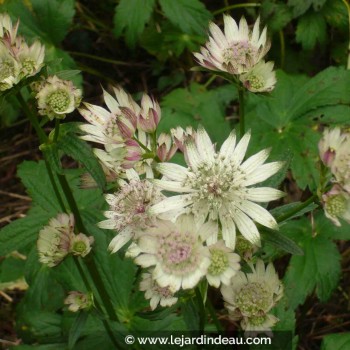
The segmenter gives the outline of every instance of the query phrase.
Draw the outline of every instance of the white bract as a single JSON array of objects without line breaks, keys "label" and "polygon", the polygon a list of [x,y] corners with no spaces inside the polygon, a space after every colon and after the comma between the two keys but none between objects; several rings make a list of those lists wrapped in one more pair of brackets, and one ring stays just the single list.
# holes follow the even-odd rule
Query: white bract
[{"label": "white bract", "polygon": [[[180,193],[174,196],[165,199],[151,208],[150,213],[155,214],[168,213],[168,218],[188,212],[193,213],[197,224],[202,224],[207,220],[221,223],[223,240],[228,248],[235,249],[236,226],[247,240],[258,245],[260,241],[260,235],[254,221],[272,229],[279,229],[274,217],[266,210],[254,202],[266,202],[277,199],[284,195],[281,191],[267,187],[251,187],[265,180],[277,172],[283,164],[282,162],[273,162],[264,164],[269,154],[269,150],[265,149],[243,161],[250,138],[250,133],[245,134],[237,145],[234,130],[223,144],[219,152],[215,151],[214,146],[205,130],[199,127],[195,140],[187,142],[185,146],[185,152],[188,168],[170,163],[162,163],[157,166],[157,170],[164,175],[162,179],[152,181],[159,187],[165,190]],[[207,238],[207,244],[216,243],[218,230]]]}]

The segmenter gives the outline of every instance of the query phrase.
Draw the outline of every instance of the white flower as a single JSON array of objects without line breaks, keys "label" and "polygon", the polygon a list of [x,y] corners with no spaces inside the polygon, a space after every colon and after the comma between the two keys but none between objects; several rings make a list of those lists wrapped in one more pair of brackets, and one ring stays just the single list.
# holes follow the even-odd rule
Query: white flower
[{"label": "white flower", "polygon": [[341,218],[350,223],[350,194],[342,189],[339,185],[334,185],[331,190],[322,196],[322,201],[323,199],[325,213],[326,217],[330,219],[336,226],[342,226],[338,218]]},{"label": "white flower", "polygon": [[249,318],[266,315],[283,295],[283,286],[279,279],[274,267],[271,263],[265,268],[264,262],[262,260],[258,260],[255,267],[251,264],[252,273],[248,273],[246,274],[240,271],[231,279],[230,285],[221,287],[221,291],[225,302],[225,305],[229,312],[236,320],[239,313],[244,318]]},{"label": "white flower", "polygon": [[18,53],[17,58],[19,62],[20,66],[20,76],[22,80],[25,77],[29,77],[33,76],[38,73],[44,64],[45,51],[45,47],[39,41],[35,41],[30,47],[24,42],[22,43],[20,51]]},{"label": "white flower", "polygon": [[262,60],[256,64],[253,68],[246,73],[242,74],[239,78],[243,84],[249,91],[254,92],[268,92],[273,90],[276,83],[276,76],[273,70],[274,63],[270,61],[271,62],[266,62]]},{"label": "white flower", "polygon": [[144,132],[151,133],[155,132],[161,118],[161,111],[158,102],[151,98],[146,94],[144,94],[141,101],[141,108],[142,108],[138,117],[138,125],[139,129],[143,130]]},{"label": "white flower", "polygon": [[93,305],[93,296],[91,293],[85,294],[81,292],[77,291],[71,291],[65,299],[64,302],[65,305],[68,305],[68,310],[72,312],[76,312],[80,310],[86,309],[90,309]]},{"label": "white flower", "polygon": [[71,243],[70,252],[74,255],[85,257],[91,250],[91,246],[94,242],[94,237],[90,236],[89,237],[82,233],[77,234],[79,235],[74,235],[71,241]]},{"label": "white flower", "polygon": [[11,88],[20,81],[19,71],[20,73],[20,67],[18,63],[14,57],[10,55],[8,51],[4,45],[0,43],[0,91],[4,91]]},{"label": "white flower", "polygon": [[139,239],[137,244],[142,253],[136,257],[135,263],[145,268],[155,266],[152,276],[161,287],[168,287],[175,291],[181,289],[189,289],[195,287],[200,280],[207,272],[210,262],[210,256],[208,247],[203,246],[202,240],[199,236],[212,229],[211,225],[206,224],[197,229],[192,216],[183,215],[177,219],[175,223],[168,221],[158,221],[156,226],[148,229]]},{"label": "white flower", "polygon": [[[284,193],[275,189],[267,187],[256,188],[251,186],[263,181],[277,172],[281,167],[283,163],[279,162],[264,163],[269,154],[269,150],[263,150],[242,162],[250,139],[250,133],[245,134],[237,145],[234,130],[221,147],[220,152],[215,152],[214,146],[205,130],[200,127],[197,132],[195,142],[191,141],[186,143],[185,150],[188,168],[176,164],[166,163],[159,164],[156,169],[165,176],[160,180],[152,180],[156,185],[165,190],[181,193],[165,199],[151,208],[151,213],[157,214],[175,211],[179,214],[191,211],[195,216],[197,223],[201,224],[207,220],[220,221],[222,229],[222,235],[227,247],[235,249],[236,226],[245,238],[251,242],[258,245],[260,241],[260,235],[253,220],[264,226],[274,229],[278,228],[276,221],[268,211],[254,202],[266,202],[280,198]],[[217,240],[217,233],[208,237],[207,244],[214,244]]]},{"label": "white flower", "polygon": [[55,118],[65,118],[66,114],[73,112],[76,107],[80,104],[81,98],[81,90],[76,88],[71,81],[59,79],[57,76],[50,76],[41,84],[37,87],[40,89],[36,96],[38,102],[39,114],[48,116],[51,120]]},{"label": "white flower", "polygon": [[220,284],[230,285],[231,276],[232,277],[239,271],[240,267],[239,263],[240,259],[239,255],[235,254],[232,250],[226,247],[223,241],[218,241],[216,244],[208,246],[210,253],[210,265],[207,272],[206,277],[210,285],[219,288]]},{"label": "white flower", "polygon": [[320,157],[323,163],[327,166],[331,166],[338,151],[341,146],[348,138],[349,134],[343,133],[339,127],[335,127],[337,128],[331,129],[326,128],[323,133],[323,135],[318,145]]},{"label": "white flower", "polygon": [[176,144],[172,142],[172,138],[169,134],[161,133],[158,138],[157,143],[157,155],[161,162],[168,161],[173,157],[176,152],[178,148]]},{"label": "white flower", "polygon": [[86,134],[82,139],[102,144],[106,147],[106,151],[110,151],[123,142],[126,135],[134,134],[137,123],[137,116],[140,111],[140,107],[133,101],[132,97],[119,87],[114,87],[113,90],[117,99],[112,97],[109,93],[103,91],[105,102],[109,110],[103,108],[95,105],[84,103],[84,108],[79,109],[80,114],[90,123],[82,125],[81,128]]},{"label": "white flower", "polygon": [[143,273],[142,276],[142,280],[140,283],[140,290],[145,292],[145,298],[150,300],[150,305],[152,310],[155,310],[159,303],[163,307],[168,307],[173,305],[177,303],[178,298],[174,296],[175,291],[174,291],[169,287],[160,287],[157,283],[152,277],[152,273]]},{"label": "white flower", "polygon": [[263,30],[261,34],[259,29],[260,19],[255,22],[253,31],[249,30],[248,25],[244,17],[242,17],[238,26],[234,19],[230,16],[224,15],[224,34],[217,25],[211,22],[209,26],[210,34],[209,40],[206,44],[206,47],[201,47],[201,53],[194,54],[200,64],[208,69],[228,72],[232,74],[239,74],[247,72],[262,59],[270,48],[270,43],[267,39],[266,34],[266,26]]},{"label": "white flower", "polygon": [[7,13],[0,13],[0,38],[2,38],[6,41],[10,41],[9,42],[10,45],[14,44],[15,40],[16,40],[17,32],[19,24],[19,21],[16,22],[15,26],[13,26],[11,19]]},{"label": "white flower", "polygon": [[126,174],[129,178],[129,182],[119,180],[120,190],[114,194],[107,194],[105,197],[110,207],[104,214],[108,219],[97,224],[102,228],[115,230],[119,232],[109,245],[109,249],[113,253],[117,252],[118,250],[135,236],[136,231],[143,230],[154,224],[155,215],[150,215],[148,209],[153,205],[157,203],[164,198],[159,189],[147,180],[140,180],[136,172],[132,170],[128,170]]},{"label": "white flower", "polygon": [[58,265],[65,257],[70,251],[71,243],[74,234],[74,218],[72,214],[68,215],[63,213],[62,214],[58,214],[56,218],[52,218],[49,222],[49,225],[44,227],[39,233],[37,244],[38,253],[40,262],[47,265],[51,267]]}]

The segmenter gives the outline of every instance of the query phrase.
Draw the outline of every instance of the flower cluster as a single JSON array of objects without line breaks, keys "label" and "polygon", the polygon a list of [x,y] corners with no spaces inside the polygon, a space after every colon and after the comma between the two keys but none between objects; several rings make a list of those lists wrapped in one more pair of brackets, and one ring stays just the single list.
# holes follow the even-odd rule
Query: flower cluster
[{"label": "flower cluster", "polygon": [[0,91],[4,91],[10,89],[24,79],[33,76],[38,73],[43,66],[43,64],[45,53],[45,47],[38,41],[34,41],[33,45],[28,45],[22,36],[17,36],[19,21],[14,26],[10,18],[7,14],[2,13],[0,16]]},{"label": "flower cluster", "polygon": [[194,54],[199,64],[208,69],[212,70],[225,72],[237,76],[244,86],[249,90],[253,92],[260,92],[271,91],[276,83],[275,73],[273,70],[273,62],[265,62],[263,59],[270,47],[270,41],[267,39],[266,26],[261,33],[259,27],[260,23],[260,19],[256,20],[252,32],[243,16],[238,25],[232,17],[224,14],[224,33],[215,23],[211,22],[209,28],[210,33],[209,40],[204,47],[201,47],[201,52]]},{"label": "flower cluster", "polygon": [[178,148],[169,135],[161,134],[157,140],[155,132],[161,117],[161,113],[159,105],[154,99],[144,94],[141,101],[141,106],[136,103],[129,94],[119,87],[114,87],[115,98],[111,96],[108,92],[104,91],[104,100],[108,108],[108,110],[95,105],[84,103],[84,107],[79,110],[81,114],[89,123],[81,126],[81,130],[86,134],[81,137],[85,140],[95,142],[103,145],[104,149],[95,149],[95,154],[106,169],[114,173],[122,176],[126,169],[134,168],[139,174],[145,174],[148,178],[153,177],[152,164],[153,158],[158,157],[161,161],[170,160]]},{"label": "flower cluster", "polygon": [[340,218],[350,223],[350,141],[350,133],[344,132],[338,127],[331,129],[325,129],[323,136],[319,143],[319,151],[320,157],[323,163],[330,171],[334,178],[333,181],[334,184],[330,190],[322,196],[325,211],[325,215],[337,226],[341,225],[339,218]]},{"label": "flower cluster", "polygon": [[50,76],[46,79],[44,79],[40,82],[37,82],[32,86],[33,90],[37,92],[36,97],[38,105],[39,114],[46,116],[51,120],[55,118],[64,119],[67,114],[73,112],[80,104],[82,96],[81,90],[76,88],[71,81],[59,79],[57,76]]},{"label": "flower cluster", "polygon": [[230,284],[222,286],[221,290],[225,303],[225,305],[229,312],[230,317],[235,320],[241,320],[241,326],[245,331],[264,332],[269,331],[274,324],[279,320],[276,317],[269,313],[283,295],[283,286],[278,277],[272,264],[265,265],[262,260],[258,260],[255,267],[250,263],[251,273],[246,274],[240,271],[232,278]]},{"label": "flower cluster", "polygon": [[49,225],[44,227],[39,233],[37,244],[38,253],[40,262],[50,267],[53,267],[57,265],[69,254],[78,255],[84,257],[90,252],[94,239],[92,236],[88,237],[82,233],[75,235],[74,232],[74,218],[72,214],[69,215],[64,213],[60,213],[49,221]]}]

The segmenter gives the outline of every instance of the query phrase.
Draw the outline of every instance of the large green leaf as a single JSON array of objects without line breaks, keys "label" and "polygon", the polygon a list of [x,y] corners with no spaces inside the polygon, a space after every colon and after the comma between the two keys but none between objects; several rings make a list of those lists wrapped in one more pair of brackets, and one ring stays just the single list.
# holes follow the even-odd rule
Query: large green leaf
[{"label": "large green leaf", "polygon": [[236,92],[232,86],[220,88],[216,90],[209,91],[197,84],[193,83],[189,89],[180,88],[173,90],[170,94],[166,95],[161,103],[162,109],[162,118],[159,127],[159,131],[169,131],[169,129],[179,126],[185,127],[190,125],[196,128],[200,123],[204,126],[212,138],[216,142],[222,142],[228,135],[230,131],[230,125],[225,119],[225,108],[229,101],[235,98]]},{"label": "large green leaf", "polygon": [[129,46],[134,47],[140,35],[143,31],[147,22],[148,22],[153,11],[155,0],[121,0],[116,8],[114,19],[114,33],[118,38],[122,33],[125,29],[125,36],[126,42]]},{"label": "large green leaf", "polygon": [[172,23],[182,29],[184,33],[195,34],[204,34],[207,29],[209,21],[212,17],[211,13],[206,9],[203,3],[198,0],[158,0],[164,13]]},{"label": "large green leaf", "polygon": [[313,229],[308,219],[302,218],[301,220],[289,222],[284,228],[284,233],[288,234],[298,240],[305,253],[305,256],[293,256],[290,261],[284,280],[286,291],[290,306],[294,308],[303,303],[308,295],[316,288],[317,297],[322,301],[326,301],[336,287],[339,281],[341,269],[340,268],[340,262],[341,256],[335,244],[327,237],[328,233],[324,231],[323,225],[318,225],[318,221],[323,222],[323,218],[316,216],[316,227]]},{"label": "large green leaf", "polygon": [[350,332],[346,332],[348,333],[343,333],[329,334],[324,336],[321,348],[321,350],[346,350],[350,348]]},{"label": "large green leaf", "polygon": [[294,16],[296,17],[301,15],[304,13],[312,6],[315,11],[319,11],[326,2],[328,0],[288,0],[288,5],[292,7]]}]

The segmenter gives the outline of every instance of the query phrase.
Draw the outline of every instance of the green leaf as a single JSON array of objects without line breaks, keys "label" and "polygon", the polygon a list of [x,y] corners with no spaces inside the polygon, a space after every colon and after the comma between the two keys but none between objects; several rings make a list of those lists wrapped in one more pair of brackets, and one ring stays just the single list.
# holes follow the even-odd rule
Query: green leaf
[{"label": "green leaf", "polygon": [[265,228],[261,230],[262,240],[263,238],[264,243],[268,243],[272,245],[289,253],[296,255],[303,255],[304,253],[303,251],[295,242],[284,235],[282,231],[281,233],[279,232]]},{"label": "green leaf", "polygon": [[235,97],[235,91],[230,85],[231,93],[231,98],[228,97],[226,89],[211,90],[209,91],[197,84],[193,83],[188,90],[182,88],[173,90],[170,94],[166,95],[161,103],[162,109],[162,118],[159,127],[159,131],[168,132],[170,128],[180,126],[185,127],[190,125],[196,128],[201,123],[209,133],[214,142],[222,142],[228,135],[230,131],[229,123],[225,119],[225,108],[229,101]]},{"label": "green leaf", "polygon": [[324,336],[323,339],[322,343],[321,350],[346,350],[350,348],[350,332],[346,333],[330,334]]},{"label": "green leaf", "polygon": [[158,0],[165,15],[174,25],[179,27],[183,32],[190,34],[197,34],[204,35],[207,29],[209,20],[213,17],[211,14],[199,0]]},{"label": "green leaf", "polygon": [[322,14],[313,12],[310,12],[300,18],[297,25],[296,34],[296,41],[301,44],[304,50],[309,50],[313,49],[318,42],[321,45],[325,44],[327,36],[326,22]]},{"label": "green leaf", "polygon": [[74,347],[77,341],[81,335],[82,331],[83,330],[89,315],[87,312],[81,311],[77,316],[69,331],[68,344],[68,348],[70,349],[74,349]]},{"label": "green leaf", "polygon": [[338,28],[344,32],[348,31],[348,26],[349,26],[347,9],[343,2],[341,1],[327,1],[321,11],[325,18],[328,23],[333,27]]},{"label": "green leaf", "polygon": [[313,230],[310,223],[306,218],[296,221],[290,221],[284,228],[284,233],[298,240],[304,252],[304,256],[293,256],[290,261],[284,280],[286,294],[288,298],[290,306],[294,309],[305,301],[306,297],[316,288],[317,297],[322,301],[326,301],[336,287],[339,281],[341,270],[340,262],[341,256],[335,244],[326,237],[328,233],[322,230],[320,232],[319,219],[322,223],[322,217],[318,215],[315,219],[317,227]]},{"label": "green leaf", "polygon": [[291,8],[287,4],[281,3],[277,3],[273,0],[266,0],[262,2],[260,9],[261,9],[261,15],[263,19],[263,22],[267,24],[269,31],[277,32],[281,30],[292,20],[293,16]]},{"label": "green leaf", "polygon": [[143,31],[147,22],[148,22],[151,16],[155,2],[155,0],[121,0],[116,8],[114,19],[114,33],[118,38],[122,33],[125,29],[125,36],[126,42],[130,47],[134,47],[140,35]]},{"label": "green leaf", "polygon": [[74,159],[82,163],[94,179],[100,188],[104,188],[105,184],[105,177],[104,173],[100,164],[96,158],[90,146],[85,142],[72,133],[68,133],[59,137],[58,143],[58,147],[68,155]]},{"label": "green leaf", "polygon": [[279,224],[280,224],[288,220],[301,216],[318,208],[318,205],[314,203],[309,204],[308,206],[298,211],[287,219],[283,220],[279,219],[282,218],[285,214],[289,213],[299,207],[302,203],[303,202],[293,202],[273,209],[269,212],[278,220]]},{"label": "green leaf", "polygon": [[21,178],[22,182],[25,186],[28,193],[30,195],[34,202],[38,204],[43,209],[43,213],[48,213],[52,214],[62,211],[57,200],[49,178],[47,172],[47,170],[43,161],[38,163],[30,161],[25,161],[18,166],[17,175]]},{"label": "green leaf", "polygon": [[293,13],[294,17],[298,17],[304,13],[312,6],[315,11],[319,11],[326,2],[328,0],[288,0],[288,6],[292,7],[293,9]]},{"label": "green leaf", "polygon": [[61,165],[60,158],[58,154],[58,148],[56,143],[53,143],[49,144],[44,144],[40,146],[40,150],[42,151],[45,156],[45,158],[53,172],[57,174],[62,174],[62,170]]}]

